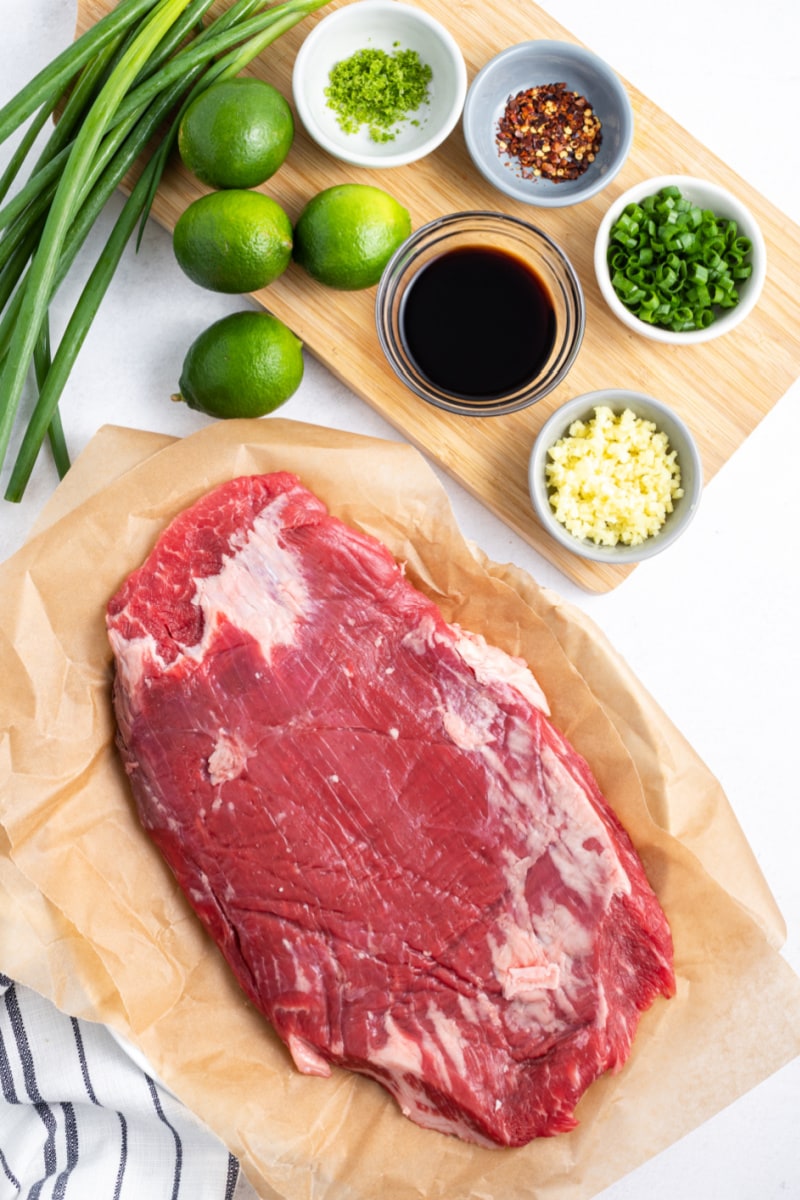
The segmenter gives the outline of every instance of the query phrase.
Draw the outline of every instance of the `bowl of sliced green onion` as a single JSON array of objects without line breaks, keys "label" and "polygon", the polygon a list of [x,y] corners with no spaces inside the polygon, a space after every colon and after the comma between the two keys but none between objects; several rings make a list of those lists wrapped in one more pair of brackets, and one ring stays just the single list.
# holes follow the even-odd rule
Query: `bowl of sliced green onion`
[{"label": "bowl of sliced green onion", "polygon": [[652,340],[679,345],[696,345],[728,333],[745,319],[759,300],[766,273],[766,248],[761,230],[751,212],[735,195],[718,185],[692,176],[660,176],[640,182],[621,194],[608,209],[597,231],[594,252],[595,273],[602,294],[614,315],[627,327]]}]

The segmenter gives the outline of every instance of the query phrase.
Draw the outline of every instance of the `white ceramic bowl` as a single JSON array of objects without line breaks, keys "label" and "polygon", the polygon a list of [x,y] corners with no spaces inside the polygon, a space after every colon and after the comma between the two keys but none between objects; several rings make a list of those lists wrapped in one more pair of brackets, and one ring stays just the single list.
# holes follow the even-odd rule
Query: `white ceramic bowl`
[{"label": "white ceramic bowl", "polygon": [[[473,162],[482,175],[501,192],[519,201],[542,207],[562,207],[580,202],[598,193],[616,176],[628,156],[633,136],[633,112],[626,90],[614,71],[594,53],[572,42],[536,39],[508,47],[484,65],[469,88],[463,114],[464,136]],[[524,178],[513,158],[499,150],[496,141],[497,127],[510,97],[530,87],[561,82],[588,99],[601,123],[602,140],[595,160],[577,179],[554,182],[545,178]]]},{"label": "white ceramic bowl", "polygon": [[[684,346],[703,343],[728,333],[745,320],[758,301],[766,278],[767,254],[763,236],[754,216],[738,198],[726,189],[709,181],[689,176],[664,175],[647,179],[627,189],[610,206],[598,227],[594,249],[594,269],[601,292],[612,313],[628,328],[644,337],[663,343]],[[752,244],[751,260],[753,268],[751,276],[739,286],[739,302],[733,309],[719,310],[714,322],[705,328],[678,332],[650,324],[638,318],[618,297],[612,285],[607,256],[611,228],[629,204],[640,202],[668,185],[675,185],[684,197],[719,216],[735,220],[740,234],[749,238]]]},{"label": "white ceramic bowl", "polygon": [[[340,160],[363,167],[387,168],[404,165],[423,158],[440,145],[458,123],[463,107],[467,86],[466,66],[459,46],[445,27],[423,10],[394,0],[358,0],[332,12],[318,23],[304,39],[294,62],[292,86],[294,103],[303,126],[318,145]],[[380,49],[390,54],[399,48],[414,50],[432,70],[428,101],[413,115],[418,124],[408,120],[401,123],[393,141],[374,142],[364,126],[356,133],[345,133],[339,126],[335,112],[328,106],[325,94],[332,66],[364,48]]]},{"label": "white ceramic bowl", "polygon": [[[540,523],[553,538],[572,552],[586,559],[614,564],[631,564],[650,558],[668,548],[686,529],[696,513],[702,493],[702,462],[693,436],[685,422],[668,405],[646,394],[621,388],[600,390],[578,396],[558,407],[545,422],[536,438],[529,461],[528,484],[533,506]],[[567,434],[574,420],[591,420],[598,405],[607,405],[617,414],[628,408],[637,416],[652,421],[657,429],[667,434],[670,448],[676,452],[684,495],[674,501],[674,506],[660,530],[637,545],[600,546],[591,540],[576,537],[556,518],[550,504],[545,472],[549,448]]]}]

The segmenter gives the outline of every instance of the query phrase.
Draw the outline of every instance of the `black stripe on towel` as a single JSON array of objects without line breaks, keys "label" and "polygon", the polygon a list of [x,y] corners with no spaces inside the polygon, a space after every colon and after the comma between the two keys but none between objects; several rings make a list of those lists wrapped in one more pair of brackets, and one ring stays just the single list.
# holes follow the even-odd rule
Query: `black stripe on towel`
[{"label": "black stripe on towel", "polygon": [[[98,1107],[102,1106],[96,1095],[91,1081],[85,1049],[79,1021],[72,1016],[71,1021],[82,1077],[87,1094],[92,1104]],[[127,1123],[123,1114],[117,1110],[117,1115],[120,1125],[120,1159],[114,1189],[113,1200],[119,1200],[126,1167],[128,1150]]]},{"label": "black stripe on towel", "polygon": [[234,1194],[238,1180],[239,1172],[239,1164],[237,1159],[231,1154],[229,1154],[227,1179],[226,1183],[225,1200],[233,1200]]},{"label": "black stripe on towel", "polygon": [[64,1118],[65,1137],[67,1153],[67,1162],[57,1179],[53,1191],[53,1200],[64,1200],[68,1179],[78,1162],[79,1144],[77,1125],[74,1108],[71,1103],[65,1102],[60,1105]]},{"label": "black stripe on towel", "polygon": [[[5,1100],[10,1104],[19,1103],[3,1036],[2,1028],[0,1028],[0,1087]],[[0,1165],[5,1176],[18,1193],[21,1191],[21,1184],[11,1169],[0,1147]],[[0,975],[0,986],[10,986],[11,981],[7,981],[7,977]]]},{"label": "black stripe on towel", "polygon": [[45,1183],[56,1171],[56,1147],[55,1138],[57,1126],[56,1119],[49,1105],[43,1101],[37,1086],[33,1060],[24,1025],[24,1021],[19,1005],[16,986],[12,985],[6,992],[4,998],[22,1067],[24,1081],[27,1093],[47,1132],[43,1153],[45,1176],[35,1183],[29,1192],[29,1200],[37,1200]]},{"label": "black stripe on towel", "polygon": [[149,1075],[145,1074],[146,1079],[154,1107],[159,1118],[172,1133],[175,1144],[176,1153],[172,1195],[170,1200],[177,1200],[180,1193],[183,1150],[181,1139],[178,1132],[168,1119],[163,1110],[154,1081]]},{"label": "black stripe on towel", "polygon": [[22,1185],[16,1177],[6,1161],[2,1148],[0,1148],[0,1167],[2,1167],[3,1173],[11,1185],[16,1189],[17,1193],[21,1193]]}]

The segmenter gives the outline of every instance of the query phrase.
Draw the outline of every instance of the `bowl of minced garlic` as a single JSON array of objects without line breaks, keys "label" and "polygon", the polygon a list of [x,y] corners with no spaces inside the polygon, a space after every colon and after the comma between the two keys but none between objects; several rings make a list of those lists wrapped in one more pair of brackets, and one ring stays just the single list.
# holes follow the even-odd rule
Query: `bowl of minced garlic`
[{"label": "bowl of minced garlic", "polygon": [[702,465],[695,441],[686,423],[669,407],[647,394],[621,389],[610,389],[584,394],[560,406],[545,422],[536,438],[529,462],[529,489],[535,513],[550,535],[573,552],[585,558],[612,563],[635,563],[665,550],[685,530],[697,510],[702,489]]}]

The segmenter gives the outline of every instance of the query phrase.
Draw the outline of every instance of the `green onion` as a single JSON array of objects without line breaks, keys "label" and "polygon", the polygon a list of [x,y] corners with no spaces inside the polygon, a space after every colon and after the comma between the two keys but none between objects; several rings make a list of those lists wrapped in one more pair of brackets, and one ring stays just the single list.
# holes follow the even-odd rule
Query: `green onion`
[{"label": "green onion", "polygon": [[622,303],[641,320],[656,326],[679,332],[708,328],[722,310],[733,308],[740,300],[737,286],[752,275],[751,241],[739,233],[736,222],[693,203],[674,186],[667,186],[639,202],[629,203],[611,227],[607,257],[612,287]]},{"label": "green onion", "polygon": [[[48,435],[55,464],[60,478],[64,477],[70,465],[70,459],[59,412],[56,408],[48,429]],[[52,362],[50,348],[50,340],[49,321],[46,321],[41,331],[34,354],[34,366],[37,383],[41,387],[51,368]]]},{"label": "green onion", "polygon": [[62,96],[83,67],[113,39],[156,6],[159,0],[122,0],[113,11],[98,22],[40,72],[10,101],[0,111],[0,143],[4,140],[44,103],[49,105],[48,112],[53,111]]},{"label": "green onion", "polygon": [[[5,498],[20,500],[44,439],[48,436],[60,475],[70,464],[57,405],[72,367],[135,225],[143,226],[174,144],[181,115],[190,101],[214,81],[237,74],[278,37],[329,0],[285,0],[270,7],[262,0],[237,0],[204,27],[202,18],[214,0],[120,0],[117,8],[62,53],[0,110],[0,142],[32,116],[33,120],[0,180],[1,204],[48,117],[59,109],[61,116],[27,178],[0,210],[0,467],[5,459],[29,368],[33,365],[39,396],[25,429]],[[49,344],[49,306],[110,196],[154,141],[155,145],[86,284],[54,355]]]},{"label": "green onion", "polygon": [[141,213],[141,204],[149,188],[150,182],[147,169],[141,176],[118,218],[104,251],[87,282],[62,338],[52,363],[39,385],[39,397],[28,425],[9,484],[7,495],[8,500],[21,498],[42,442],[57,410],[58,398],[121,256]]},{"label": "green onion", "polygon": [[39,134],[50,116],[48,109],[44,105],[37,114],[34,121],[30,125],[11,158],[3,174],[0,178],[0,202],[5,197],[12,183]]},{"label": "green onion", "polygon": [[104,86],[77,133],[73,148],[55,193],[37,249],[32,260],[17,324],[11,339],[0,382],[0,404],[4,405],[0,418],[0,459],[4,458],[21,394],[42,324],[46,316],[58,260],[64,239],[80,202],[82,181],[90,167],[109,120],[131,83],[186,4],[187,0],[160,0],[152,16],[146,21]]}]

